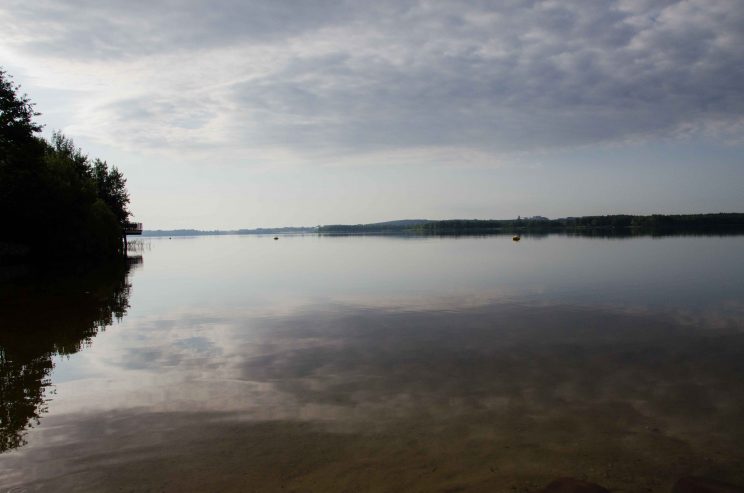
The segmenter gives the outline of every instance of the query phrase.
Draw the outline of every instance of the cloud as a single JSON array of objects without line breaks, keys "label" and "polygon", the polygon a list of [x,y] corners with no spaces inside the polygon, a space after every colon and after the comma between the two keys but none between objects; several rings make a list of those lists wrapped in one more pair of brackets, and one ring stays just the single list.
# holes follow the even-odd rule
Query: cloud
[{"label": "cloud", "polygon": [[[414,1],[350,2],[321,0],[286,3],[268,1],[204,3],[198,2],[79,2],[14,3],[2,13],[6,49],[28,58],[25,67],[44,84],[66,89],[71,84],[89,86],[89,93],[70,122],[75,131],[122,147],[174,149],[194,148],[256,158],[275,152],[297,157],[335,159],[460,148],[474,150],[488,162],[505,153],[704,134],[740,143],[744,109],[744,12],[735,0],[711,3],[700,0],[681,1],[559,2],[444,2]],[[43,75],[42,64],[53,77]]]},{"label": "cloud", "polygon": [[315,30],[329,23],[342,22],[349,12],[343,5],[327,0],[313,0],[286,4],[282,2],[224,0],[215,5],[209,5],[196,1],[158,1],[136,0],[130,2],[81,0],[42,0],[38,2],[11,1],[6,14],[9,19],[7,27],[21,40],[30,53],[43,56],[52,55],[78,59],[130,58],[166,52],[201,50],[243,41],[256,42],[270,42],[310,30]]}]

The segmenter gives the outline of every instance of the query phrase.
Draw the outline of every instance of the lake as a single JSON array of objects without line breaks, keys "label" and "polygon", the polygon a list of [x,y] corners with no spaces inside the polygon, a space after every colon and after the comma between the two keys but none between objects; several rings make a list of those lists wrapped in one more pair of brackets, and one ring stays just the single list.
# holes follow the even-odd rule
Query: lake
[{"label": "lake", "polygon": [[127,265],[91,272],[25,275],[8,270],[0,278],[0,364],[2,369],[0,483],[4,491],[534,491],[556,477],[570,476],[592,481],[618,492],[669,492],[677,478],[695,474],[744,486],[744,236],[599,239],[555,235],[513,242],[510,236],[468,237],[312,236],[228,236],[146,239]]}]

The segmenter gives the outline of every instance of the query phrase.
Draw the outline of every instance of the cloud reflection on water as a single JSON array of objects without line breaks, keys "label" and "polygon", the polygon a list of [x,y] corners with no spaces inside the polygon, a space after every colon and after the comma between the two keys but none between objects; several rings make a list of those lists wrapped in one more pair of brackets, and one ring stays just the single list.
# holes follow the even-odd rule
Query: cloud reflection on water
[{"label": "cloud reflection on water", "polygon": [[[530,460],[535,478],[548,477],[555,467],[594,467],[609,475],[603,484],[630,485],[633,477],[654,478],[647,468],[656,467],[661,482],[685,471],[725,471],[734,480],[742,480],[725,465],[744,458],[738,445],[744,437],[743,392],[738,384],[744,376],[744,332],[740,319],[714,330],[699,322],[684,324],[675,315],[569,306],[491,303],[462,309],[420,310],[336,305],[315,306],[277,317],[226,314],[224,319],[188,317],[133,321],[116,333],[116,345],[131,345],[116,358],[104,355],[111,372],[98,380],[71,381],[58,385],[60,397],[50,425],[25,452],[25,460],[8,460],[2,474],[10,479],[8,462],[33,475],[25,465],[51,459],[62,444],[76,451],[71,460],[84,464],[84,474],[99,478],[101,471],[130,471],[137,463],[153,476],[147,481],[172,481],[173,470],[183,472],[177,462],[200,464],[217,477],[232,463],[203,458],[211,453],[229,454],[215,440],[240,448],[239,442],[267,434],[278,443],[256,442],[245,467],[250,471],[277,447],[301,463],[290,444],[312,438],[338,454],[338,447],[361,447],[351,455],[365,461],[401,454],[406,442],[416,451],[450,446],[464,455],[454,462],[481,459],[509,446],[518,450],[501,464],[516,469],[516,461]],[[269,468],[256,481],[270,489],[281,482]],[[127,451],[106,461],[104,449],[122,440]],[[359,465],[340,456],[332,473]],[[411,468],[423,467],[419,456],[406,457]],[[428,451],[426,460],[440,460],[448,453]],[[567,465],[555,457],[569,453],[578,459]],[[456,476],[466,483],[476,480],[460,470]],[[622,474],[607,464],[621,464]],[[153,464],[170,464],[161,472]],[[93,482],[105,491],[110,485]]]}]

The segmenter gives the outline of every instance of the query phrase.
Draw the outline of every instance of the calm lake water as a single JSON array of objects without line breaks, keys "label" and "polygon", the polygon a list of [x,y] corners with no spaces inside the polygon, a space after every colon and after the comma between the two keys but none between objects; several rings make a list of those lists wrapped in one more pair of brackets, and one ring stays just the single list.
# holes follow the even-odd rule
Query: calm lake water
[{"label": "calm lake water", "polygon": [[744,236],[605,239],[553,236],[512,241],[511,237],[439,238],[286,236],[275,242],[271,237],[226,236],[150,239],[127,268],[65,276],[0,276],[1,491],[532,491],[561,475],[587,479],[619,492],[668,491],[681,476],[696,475],[744,485]]}]

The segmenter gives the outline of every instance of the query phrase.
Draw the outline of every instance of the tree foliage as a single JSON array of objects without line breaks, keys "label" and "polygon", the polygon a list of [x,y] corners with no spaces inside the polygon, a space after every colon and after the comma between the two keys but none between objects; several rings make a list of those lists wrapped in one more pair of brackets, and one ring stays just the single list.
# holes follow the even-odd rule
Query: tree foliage
[{"label": "tree foliage", "polygon": [[120,171],[114,166],[109,170],[107,162],[99,159],[95,159],[92,168],[92,177],[96,186],[97,194],[110,209],[116,217],[117,221],[123,225],[128,221],[130,214],[128,207],[130,200],[126,187],[126,179]]},{"label": "tree foliage", "polygon": [[10,77],[4,70],[0,69],[0,149],[5,157],[12,146],[27,142],[33,134],[40,131],[42,127],[33,122],[33,118],[40,114],[34,111],[34,106],[26,95],[18,95],[19,86],[12,82]]},{"label": "tree foliage", "polygon": [[13,83],[5,71],[0,70],[0,215],[3,219],[3,226],[0,230],[0,245],[21,245],[17,250],[34,255],[55,257],[73,255],[100,257],[120,254],[122,232],[130,216],[126,179],[118,169],[99,159],[92,160],[67,137],[56,131],[49,141],[37,136],[42,127],[33,120],[39,115],[26,95],[19,95],[19,87]]}]

